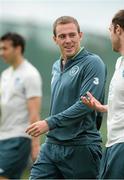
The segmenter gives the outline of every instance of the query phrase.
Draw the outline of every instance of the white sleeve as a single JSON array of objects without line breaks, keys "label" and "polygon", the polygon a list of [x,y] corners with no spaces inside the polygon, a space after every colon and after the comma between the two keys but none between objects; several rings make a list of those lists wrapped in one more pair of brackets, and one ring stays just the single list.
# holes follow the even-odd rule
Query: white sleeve
[{"label": "white sleeve", "polygon": [[118,58],[115,65],[115,70],[119,69],[122,61],[122,56]]},{"label": "white sleeve", "polygon": [[25,90],[26,98],[28,99],[34,97],[41,97],[42,95],[42,81],[41,77],[39,73],[33,73],[29,75],[28,74],[25,80]]}]

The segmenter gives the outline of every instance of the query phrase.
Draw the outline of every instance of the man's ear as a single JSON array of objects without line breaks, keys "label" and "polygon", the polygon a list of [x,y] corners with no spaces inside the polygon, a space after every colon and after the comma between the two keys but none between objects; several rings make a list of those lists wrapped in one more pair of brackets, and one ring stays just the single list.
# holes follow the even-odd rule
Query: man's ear
[{"label": "man's ear", "polygon": [[122,32],[122,27],[121,29],[120,25],[117,24],[116,27],[116,32],[119,36]]},{"label": "man's ear", "polygon": [[81,32],[79,34],[81,40],[83,37],[83,32]]},{"label": "man's ear", "polygon": [[53,36],[53,39],[56,44],[57,44],[56,36]]},{"label": "man's ear", "polygon": [[22,47],[20,46],[19,46],[15,47],[15,49],[17,54],[21,54],[22,52]]}]

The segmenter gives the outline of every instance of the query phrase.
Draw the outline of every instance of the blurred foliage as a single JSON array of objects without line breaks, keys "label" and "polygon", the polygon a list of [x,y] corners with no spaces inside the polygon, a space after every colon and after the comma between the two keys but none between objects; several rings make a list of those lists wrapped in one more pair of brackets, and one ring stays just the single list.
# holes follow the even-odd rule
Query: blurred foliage
[{"label": "blurred foliage", "polygon": [[[51,71],[52,65],[56,59],[60,57],[59,51],[54,43],[52,39],[52,28],[47,25],[44,24],[40,25],[30,22],[28,22],[24,24],[12,22],[7,22],[3,21],[5,22],[1,22],[0,32],[0,36],[9,31],[16,32],[17,32],[24,36],[26,40],[26,46],[25,57],[38,69],[41,74],[43,81],[43,99],[41,115],[43,119],[49,115],[50,101],[50,91]],[[111,43],[109,39],[109,38],[104,35],[88,32],[84,32],[84,37],[82,42],[82,46],[83,46],[88,50],[97,54],[102,58],[107,67],[107,73],[106,94],[105,103],[107,102],[108,86],[113,73],[116,60],[119,55],[119,54],[113,52],[111,47]],[[104,117],[103,124],[101,128],[101,134],[103,138],[103,148],[106,140],[106,114]],[[8,66],[3,63],[3,62],[4,61],[0,61],[0,73]],[[24,177],[28,177],[28,171],[26,171]],[[44,136],[43,136],[41,141],[43,142],[44,140]]]}]

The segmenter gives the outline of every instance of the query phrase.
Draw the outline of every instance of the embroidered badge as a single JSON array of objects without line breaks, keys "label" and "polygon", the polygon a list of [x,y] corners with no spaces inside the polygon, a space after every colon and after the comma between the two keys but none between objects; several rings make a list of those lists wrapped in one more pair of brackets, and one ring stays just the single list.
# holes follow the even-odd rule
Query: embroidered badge
[{"label": "embroidered badge", "polygon": [[76,75],[79,71],[79,67],[78,66],[74,66],[74,68],[73,66],[69,72],[70,76],[72,76]]}]

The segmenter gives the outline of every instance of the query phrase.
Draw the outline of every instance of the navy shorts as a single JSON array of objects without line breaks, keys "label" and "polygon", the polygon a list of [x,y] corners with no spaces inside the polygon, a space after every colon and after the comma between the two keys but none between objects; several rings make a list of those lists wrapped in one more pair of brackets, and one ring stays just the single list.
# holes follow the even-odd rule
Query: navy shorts
[{"label": "navy shorts", "polygon": [[118,143],[111,146],[112,147],[107,147],[103,155],[102,162],[101,160],[100,173],[99,179],[124,179],[124,143]]},{"label": "navy shorts", "polygon": [[27,164],[28,160],[31,150],[31,140],[27,138],[21,137],[17,137],[19,138],[12,138],[5,140],[0,140],[0,176],[2,176],[11,179],[20,179],[21,175]]},{"label": "navy shorts", "polygon": [[96,179],[98,175],[100,163],[101,155],[101,147],[96,145],[73,146],[66,146],[54,144],[46,143],[42,145],[40,153],[37,159],[32,168],[31,173],[30,180],[41,179]]}]

